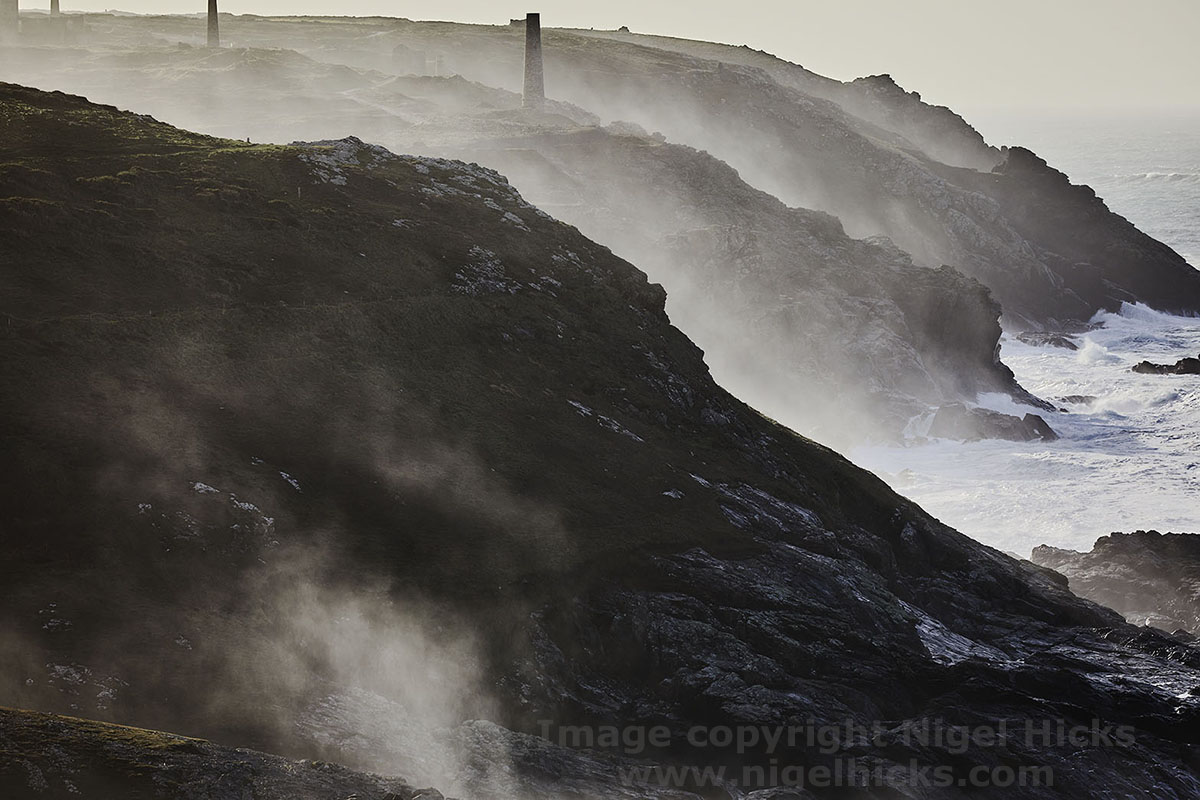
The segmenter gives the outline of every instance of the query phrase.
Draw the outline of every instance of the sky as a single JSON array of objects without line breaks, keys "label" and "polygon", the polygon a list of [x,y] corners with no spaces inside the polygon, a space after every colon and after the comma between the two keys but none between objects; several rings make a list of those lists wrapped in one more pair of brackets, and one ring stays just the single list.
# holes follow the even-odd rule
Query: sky
[{"label": "sky", "polygon": [[[1036,113],[1046,110],[1100,112],[1153,111],[1200,115],[1200,0],[790,0],[651,2],[644,0],[530,0],[521,3],[469,0],[394,2],[383,0],[219,0],[223,13],[377,15],[499,24],[538,10],[546,27],[630,27],[633,31],[750,45],[840,80],[887,72],[904,87],[919,91],[928,102],[948,105],[963,113],[1009,110]],[[206,0],[61,0],[64,10],[121,10],[146,13],[190,13],[205,10]],[[21,8],[47,7],[50,1],[21,0]]]}]

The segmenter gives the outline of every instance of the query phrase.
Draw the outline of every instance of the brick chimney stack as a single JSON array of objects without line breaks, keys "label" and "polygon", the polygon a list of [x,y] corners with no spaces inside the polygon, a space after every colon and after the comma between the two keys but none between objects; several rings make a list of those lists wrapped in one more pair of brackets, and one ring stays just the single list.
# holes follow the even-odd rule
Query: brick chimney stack
[{"label": "brick chimney stack", "polygon": [[220,41],[218,15],[217,0],[209,0],[208,7],[207,26],[207,43],[209,47],[220,47]]},{"label": "brick chimney stack", "polygon": [[540,13],[528,13],[526,19],[526,39],[523,107],[539,109],[544,105],[545,98],[540,18]]}]

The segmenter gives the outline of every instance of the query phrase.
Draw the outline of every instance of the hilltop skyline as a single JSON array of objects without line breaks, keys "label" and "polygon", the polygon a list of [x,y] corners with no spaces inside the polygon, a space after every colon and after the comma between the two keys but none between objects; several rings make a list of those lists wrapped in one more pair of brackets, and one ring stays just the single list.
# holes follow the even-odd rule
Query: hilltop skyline
[{"label": "hilltop skyline", "polygon": [[[1060,111],[1114,112],[1134,109],[1200,115],[1200,89],[1192,79],[1200,72],[1200,51],[1190,41],[1200,27],[1200,5],[1182,0],[1153,0],[1134,9],[1116,0],[1066,0],[1050,5],[1023,0],[1002,4],[964,4],[950,0],[917,0],[901,5],[874,0],[800,4],[758,0],[742,4],[731,19],[727,5],[705,0],[690,4],[686,16],[669,7],[618,0],[598,6],[550,0],[518,4],[485,3],[480,0],[389,2],[382,0],[348,0],[336,4],[321,0],[222,0],[221,12],[233,14],[379,15],[500,25],[529,11],[541,11],[546,27],[616,28],[625,25],[635,31],[734,44],[764,50],[840,81],[887,72],[907,89],[919,91],[926,100],[967,113],[1000,110],[1031,112]],[[114,7],[132,13],[203,13],[205,4],[191,0],[122,0]],[[63,11],[102,11],[114,8],[113,0],[68,0]],[[21,0],[22,10],[48,9],[48,3]],[[236,46],[236,32],[228,42]]]}]

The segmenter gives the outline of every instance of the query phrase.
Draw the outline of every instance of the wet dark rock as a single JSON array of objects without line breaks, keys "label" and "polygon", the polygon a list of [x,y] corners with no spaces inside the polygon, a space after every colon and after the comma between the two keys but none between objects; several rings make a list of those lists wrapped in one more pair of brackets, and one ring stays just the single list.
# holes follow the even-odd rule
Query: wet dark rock
[{"label": "wet dark rock", "polygon": [[1193,375],[1200,374],[1200,358],[1192,357],[1186,357],[1171,365],[1158,364],[1147,361],[1143,361],[1131,368],[1133,372],[1144,374],[1177,375]]},{"label": "wet dark rock", "polygon": [[1060,572],[1047,566],[1032,561],[1020,559],[1018,555],[1012,555],[1019,560],[1030,569],[1034,570],[1061,586],[1065,588],[1069,588],[1069,578]]},{"label": "wet dark rock", "polygon": [[1156,531],[1138,531],[1133,533],[1115,533],[1099,538],[1090,552],[1082,553],[1043,545],[1034,549],[1031,561],[1067,576],[1072,591],[1081,596],[1115,609],[1135,624],[1152,625],[1163,630],[1187,632],[1189,640],[1200,633],[1200,534],[1162,534]]},{"label": "wet dark rock", "polygon": [[1056,347],[1074,351],[1078,350],[1078,345],[1066,335],[1059,333],[1027,331],[1017,334],[1016,338],[1023,343],[1035,346],[1041,346]]},{"label": "wet dark rock", "polygon": [[940,407],[934,416],[928,433],[929,437],[969,441],[991,438],[1015,441],[1053,441],[1059,438],[1042,416],[1030,413],[1022,418],[982,408],[972,408],[959,404]]}]

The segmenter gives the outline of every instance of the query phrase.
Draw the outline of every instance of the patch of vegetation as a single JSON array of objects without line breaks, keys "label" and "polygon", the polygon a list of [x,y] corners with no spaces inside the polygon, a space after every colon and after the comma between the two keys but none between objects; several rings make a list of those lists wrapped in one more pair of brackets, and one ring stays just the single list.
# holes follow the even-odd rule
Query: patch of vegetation
[{"label": "patch of vegetation", "polygon": [[413,797],[417,792],[399,780],[359,774],[345,769],[315,770],[302,768],[305,764],[246,750],[232,750],[201,741],[165,733],[62,716],[0,707],[0,797],[37,797],[49,800],[82,798],[134,798],[238,796],[248,795],[260,798],[339,797],[354,793],[365,798],[393,797],[402,800]]}]

